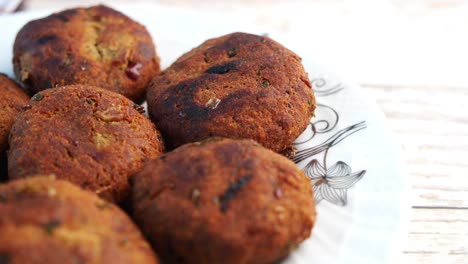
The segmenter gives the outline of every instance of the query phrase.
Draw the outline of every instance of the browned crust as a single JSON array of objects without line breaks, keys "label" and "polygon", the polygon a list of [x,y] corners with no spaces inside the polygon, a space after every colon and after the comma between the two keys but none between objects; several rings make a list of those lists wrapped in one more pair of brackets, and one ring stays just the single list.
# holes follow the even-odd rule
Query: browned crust
[{"label": "browned crust", "polygon": [[5,75],[0,73],[0,181],[4,181],[7,177],[7,163],[6,152],[8,148],[8,137],[12,125],[16,116],[20,110],[22,106],[28,102],[29,98],[27,94],[13,81]]},{"label": "browned crust", "polygon": [[34,93],[48,88],[73,84],[84,84],[98,86],[121,94],[137,102],[142,101],[146,87],[154,75],[160,71],[159,62],[152,39],[145,27],[117,11],[105,6],[100,5],[88,8],[78,8],[67,10],[28,23],[18,32],[14,45],[14,56],[13,61],[16,77],[29,89]]},{"label": "browned crust", "polygon": [[148,105],[151,118],[157,124],[170,147],[176,147],[182,144],[196,141],[215,136],[252,139],[277,152],[289,147],[306,127],[315,110],[315,102],[310,83],[298,56],[270,38],[242,33],[235,33],[218,38],[209,40],[181,57],[170,67],[152,80],[147,92]]},{"label": "browned crust", "polygon": [[273,263],[286,256],[289,252],[310,235],[315,219],[315,210],[310,182],[298,167],[286,158],[262,147],[252,141],[244,141],[225,139],[217,139],[185,145],[150,162],[144,168],[134,179],[133,194],[134,218],[162,258],[169,263],[227,263],[260,264]]},{"label": "browned crust", "polygon": [[69,183],[42,176],[23,180],[12,181],[7,184],[0,185],[0,257],[1,263],[15,264],[34,263],[46,263],[50,264],[61,263],[149,263],[154,264],[158,262],[148,243],[144,239],[140,232],[125,213],[116,206],[108,203],[89,192],[83,190]]},{"label": "browned crust", "polygon": [[123,200],[130,190],[128,179],[141,169],[145,161],[156,157],[164,151],[162,140],[159,133],[149,119],[135,109],[136,105],[125,97],[109,91],[94,87],[76,85],[45,90],[33,96],[28,105],[19,115],[12,128],[10,136],[9,169],[9,177],[13,179],[22,178],[38,174],[55,174],[58,178],[68,180],[86,189],[94,191],[109,200],[119,202]]}]

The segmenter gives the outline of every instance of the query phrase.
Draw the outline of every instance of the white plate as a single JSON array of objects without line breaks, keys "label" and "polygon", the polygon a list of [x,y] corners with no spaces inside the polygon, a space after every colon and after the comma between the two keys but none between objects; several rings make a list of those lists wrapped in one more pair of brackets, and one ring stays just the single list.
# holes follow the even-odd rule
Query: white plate
[{"label": "white plate", "polygon": [[[302,57],[313,84],[319,105],[311,124],[297,141],[298,153],[295,158],[299,166],[304,169],[314,185],[317,202],[318,219],[311,238],[304,242],[284,263],[290,264],[331,263],[393,263],[392,255],[397,251],[400,242],[399,231],[406,218],[406,186],[399,159],[399,146],[395,144],[384,123],[384,117],[373,102],[368,101],[357,85],[345,81],[314,61],[314,51],[307,50],[307,41],[315,41],[307,37],[300,43],[266,28],[254,27],[255,22],[253,17],[237,17],[225,14],[219,14],[155,6],[115,6],[120,10],[147,26],[154,39],[164,68],[179,56],[207,39],[236,31],[241,31],[259,34],[267,33],[288,47],[292,47]],[[0,71],[12,76],[12,67],[11,62],[13,41],[18,30],[29,20],[49,14],[49,11],[26,13],[0,17],[0,34],[2,38],[0,45]]]}]

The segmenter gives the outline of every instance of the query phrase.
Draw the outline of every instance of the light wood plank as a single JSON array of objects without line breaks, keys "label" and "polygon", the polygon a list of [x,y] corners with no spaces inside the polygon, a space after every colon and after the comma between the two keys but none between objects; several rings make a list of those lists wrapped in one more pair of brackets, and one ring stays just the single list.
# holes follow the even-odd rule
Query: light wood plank
[{"label": "light wood plank", "polygon": [[[410,264],[415,263],[432,264],[466,264],[466,256],[453,254],[449,255],[438,255],[433,253],[419,252],[405,252],[401,259],[401,263],[405,263]],[[416,240],[418,238],[412,238]]]},{"label": "light wood plank", "polygon": [[465,263],[468,258],[468,210],[421,209],[413,209],[411,213],[411,220],[408,227],[408,241],[403,252],[402,263]]},{"label": "light wood plank", "polygon": [[468,171],[468,160],[466,156],[468,149],[468,117],[466,113],[464,104],[468,95],[468,87],[394,86],[383,85],[379,86],[363,85],[364,90],[375,99],[387,117],[390,126],[396,134],[405,151],[408,175],[413,187],[413,206],[427,206],[468,207],[468,181],[464,172]]}]

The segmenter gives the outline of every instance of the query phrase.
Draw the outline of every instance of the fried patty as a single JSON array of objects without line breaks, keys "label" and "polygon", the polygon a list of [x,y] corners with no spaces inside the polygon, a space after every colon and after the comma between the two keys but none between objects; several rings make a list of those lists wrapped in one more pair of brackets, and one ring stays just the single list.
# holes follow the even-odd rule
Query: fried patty
[{"label": "fried patty", "polygon": [[0,263],[16,264],[37,263],[57,264],[98,263],[129,263],[158,264],[157,260],[149,245],[127,215],[116,206],[98,198],[95,194],[83,190],[65,181],[57,180],[51,177],[43,176],[14,181],[0,185]]},{"label": "fried patty", "polygon": [[74,84],[81,84],[97,86],[119,93],[137,102],[144,100],[144,92],[152,77],[160,71],[159,60],[151,37],[145,27],[121,13],[103,5],[99,5],[88,8],[77,8],[66,10],[28,23],[18,32],[14,45],[14,56],[13,61],[15,73],[18,80],[34,93],[49,88]]},{"label": "fried patty", "polygon": [[300,243],[309,236],[315,221],[315,209],[310,182],[300,169],[287,158],[264,148],[250,140],[235,140],[218,138],[185,145],[146,164],[143,170],[134,178],[133,193],[133,202],[134,218],[141,229],[165,263],[191,263],[262,264],[275,263],[286,256]]},{"label": "fried patty", "polygon": [[147,97],[150,116],[160,129],[170,148],[216,136],[231,138],[252,139],[274,151],[279,152],[291,146],[292,142],[301,134],[308,124],[316,106],[311,84],[298,56],[294,53],[270,38],[243,33],[235,33],[209,40],[184,55],[162,73],[153,79],[147,91]]},{"label": "fried patty", "polygon": [[26,104],[29,100],[29,96],[12,80],[5,75],[0,73],[0,182],[7,179],[7,159],[6,152],[8,148],[8,136],[10,132],[11,127],[16,117],[22,106]]},{"label": "fried patty", "polygon": [[125,97],[111,91],[89,86],[75,85],[44,90],[34,95],[27,106],[18,116],[11,130],[10,141],[10,150],[8,158],[10,179],[24,178],[38,174],[54,174],[58,177],[72,182],[86,189],[90,190],[111,201],[120,202],[130,193],[129,179],[142,168],[144,162],[160,155],[165,149],[160,135],[151,121],[140,112],[141,108]]}]

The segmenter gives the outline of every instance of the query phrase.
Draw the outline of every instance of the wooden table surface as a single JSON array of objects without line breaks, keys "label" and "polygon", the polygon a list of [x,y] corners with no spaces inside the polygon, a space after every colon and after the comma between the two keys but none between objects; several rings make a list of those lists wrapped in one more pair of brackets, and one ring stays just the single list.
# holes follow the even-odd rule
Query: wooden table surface
[{"label": "wooden table surface", "polygon": [[[259,22],[286,33],[311,35],[318,38],[313,47],[320,56],[341,73],[345,73],[357,81],[384,112],[391,128],[403,146],[407,168],[407,174],[412,186],[412,208],[406,243],[401,255],[401,263],[468,263],[468,107],[464,107],[468,100],[468,1],[446,0],[387,0],[325,1],[316,0],[288,2],[282,1],[243,0],[226,2],[211,0],[191,1],[187,0],[161,1],[133,0],[134,3],[153,3],[190,8],[214,9],[218,12],[257,12]],[[23,8],[29,10],[50,7],[65,7],[106,1],[88,1],[28,0]],[[110,1],[120,3],[126,1]]]}]

